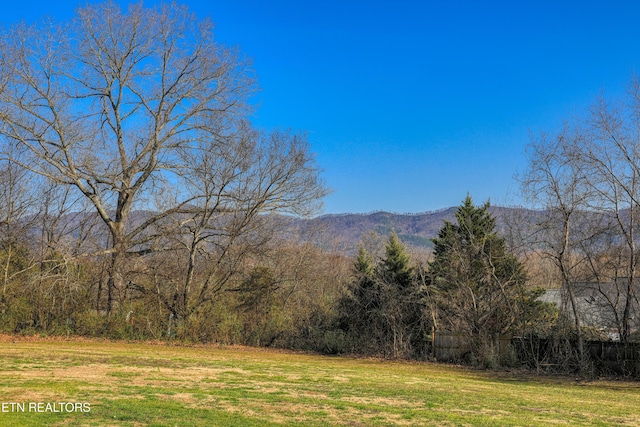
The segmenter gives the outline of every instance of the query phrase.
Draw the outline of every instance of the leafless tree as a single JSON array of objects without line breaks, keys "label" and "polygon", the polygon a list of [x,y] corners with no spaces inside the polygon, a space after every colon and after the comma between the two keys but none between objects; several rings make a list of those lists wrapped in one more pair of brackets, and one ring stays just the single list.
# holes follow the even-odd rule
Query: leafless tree
[{"label": "leafless tree", "polygon": [[4,312],[4,307],[7,303],[7,296],[8,288],[12,281],[32,267],[32,261],[25,251],[26,234],[30,224],[29,215],[32,215],[36,205],[36,193],[32,190],[33,181],[27,172],[11,161],[2,161],[0,165],[0,259],[2,290],[0,297],[0,312]]},{"label": "leafless tree", "polygon": [[245,127],[237,135],[217,141],[211,141],[181,153],[183,163],[192,166],[183,172],[179,181],[188,189],[190,202],[155,227],[157,233],[150,238],[155,246],[164,246],[169,250],[182,255],[184,268],[183,279],[173,285],[170,291],[154,287],[155,292],[162,298],[166,306],[176,318],[185,318],[201,304],[211,300],[241,268],[243,260],[265,246],[281,223],[287,223],[267,214],[286,212],[303,215],[312,212],[325,191],[316,175],[305,138],[282,132],[267,134]]},{"label": "leafless tree", "polygon": [[[325,193],[303,137],[276,133],[270,136],[256,135],[242,119],[247,112],[246,99],[255,86],[247,61],[236,52],[219,45],[214,39],[211,21],[196,19],[186,8],[173,4],[146,10],[140,2],[124,12],[113,2],[79,8],[75,20],[65,24],[18,25],[4,32],[0,44],[0,133],[5,157],[36,174],[73,189],[87,199],[108,230],[109,238],[103,254],[109,256],[106,311],[122,304],[128,292],[127,264],[132,256],[150,253],[154,236],[171,215],[192,215],[182,228],[191,230],[190,252],[202,250],[212,218],[222,212],[225,221],[240,221],[246,230],[261,211],[299,208]],[[132,222],[131,211],[149,208],[154,195],[163,194],[163,202],[142,220]],[[180,187],[204,168],[213,168],[212,175],[200,175],[201,182],[211,180],[204,188]],[[230,158],[216,156],[231,140]],[[264,141],[296,140],[284,148]],[[188,272],[184,288],[188,290],[193,277]],[[252,146],[244,151],[237,146],[243,144]],[[187,295],[182,293],[183,306]]]},{"label": "leafless tree", "polygon": [[556,138],[550,139],[543,137],[531,145],[529,174],[524,179],[526,192],[542,201],[548,219],[541,224],[548,253],[555,261],[563,279],[563,286],[568,292],[578,333],[581,325],[574,295],[576,283],[597,289],[606,303],[623,342],[628,341],[634,326],[634,313],[637,309],[638,301],[636,293],[639,260],[637,242],[639,233],[640,167],[640,83],[634,79],[629,95],[619,102],[611,102],[602,97],[595,103],[589,114],[570,121]]},{"label": "leafless tree", "polygon": [[[586,137],[578,145],[580,159],[579,164],[586,174],[594,195],[591,201],[591,209],[600,212],[606,212],[613,220],[615,238],[609,240],[608,248],[602,254],[608,254],[610,262],[617,258],[619,262],[615,267],[609,262],[611,268],[594,271],[598,284],[606,280],[615,284],[617,291],[615,296],[603,291],[603,296],[609,299],[613,313],[616,318],[621,340],[626,342],[631,335],[634,307],[637,303],[635,292],[639,262],[637,241],[640,230],[640,137],[640,82],[633,80],[629,94],[624,101],[609,103],[603,98],[599,99],[586,121],[587,127]],[[616,257],[614,251],[625,255]]]},{"label": "leafless tree", "polygon": [[562,282],[561,289],[566,294],[571,310],[578,340],[578,349],[580,360],[584,358],[584,350],[581,314],[579,310],[574,288],[578,279],[578,271],[581,260],[577,253],[577,246],[579,246],[578,217],[587,208],[590,192],[587,181],[580,166],[574,161],[573,149],[581,135],[565,127],[555,138],[549,138],[545,134],[529,146],[529,171],[521,178],[525,195],[540,209],[540,217],[532,219],[537,232],[529,237],[529,245],[534,249],[541,251],[544,257],[551,259],[559,271]]}]

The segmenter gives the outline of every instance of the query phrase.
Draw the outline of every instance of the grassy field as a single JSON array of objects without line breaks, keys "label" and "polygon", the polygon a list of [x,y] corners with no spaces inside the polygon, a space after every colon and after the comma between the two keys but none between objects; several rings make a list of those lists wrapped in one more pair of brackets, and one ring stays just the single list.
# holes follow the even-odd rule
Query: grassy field
[{"label": "grassy field", "polygon": [[275,425],[308,426],[470,425],[505,426],[511,425],[534,426],[562,425],[573,426],[640,426],[640,383],[602,381],[580,382],[570,379],[528,377],[475,371],[442,365],[306,355],[256,349],[206,346],[193,347],[97,341],[16,339],[0,336],[0,426],[266,426]]}]

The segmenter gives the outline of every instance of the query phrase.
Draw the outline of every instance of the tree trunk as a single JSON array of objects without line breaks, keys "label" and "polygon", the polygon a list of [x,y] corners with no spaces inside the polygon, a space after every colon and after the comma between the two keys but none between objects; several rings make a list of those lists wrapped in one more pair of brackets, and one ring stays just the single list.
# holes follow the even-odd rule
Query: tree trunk
[{"label": "tree trunk", "polygon": [[[120,309],[125,300],[126,294],[126,255],[127,247],[124,237],[123,239],[124,222],[110,223],[110,229],[112,236],[111,258],[108,270],[107,291],[108,298],[107,301],[107,314],[110,315],[116,309]],[[116,216],[120,217],[121,215],[117,213]]]}]

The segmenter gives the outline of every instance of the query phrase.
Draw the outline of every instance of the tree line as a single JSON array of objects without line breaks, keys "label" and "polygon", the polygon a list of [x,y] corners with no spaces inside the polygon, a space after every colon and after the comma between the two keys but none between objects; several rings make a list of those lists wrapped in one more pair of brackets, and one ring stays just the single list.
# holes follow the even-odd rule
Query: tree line
[{"label": "tree line", "polygon": [[460,356],[473,363],[492,364],[502,363],[500,359],[509,355],[498,355],[498,343],[501,336],[521,336],[533,331],[532,325],[543,322],[552,307],[537,300],[543,291],[528,285],[525,266],[509,251],[504,238],[499,236],[495,229],[495,219],[488,211],[489,203],[476,207],[469,195],[455,213],[456,223],[446,221],[434,241],[433,257],[425,262],[412,263],[405,247],[394,232],[389,238],[383,256],[376,263],[362,245],[354,261],[355,279],[350,285],[348,294],[341,299],[339,323],[352,352],[380,352],[393,357],[425,358],[431,356],[434,333],[454,333],[463,335],[466,346]]}]

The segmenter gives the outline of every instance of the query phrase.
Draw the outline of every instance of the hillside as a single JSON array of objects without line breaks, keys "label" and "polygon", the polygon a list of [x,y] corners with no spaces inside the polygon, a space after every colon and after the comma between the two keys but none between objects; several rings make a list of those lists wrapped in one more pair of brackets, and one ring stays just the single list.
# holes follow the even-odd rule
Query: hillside
[{"label": "hillside", "polygon": [[[364,214],[328,214],[308,219],[274,215],[280,238],[307,241],[327,249],[351,255],[355,253],[361,240],[369,234],[374,233],[385,238],[394,230],[407,246],[428,251],[432,246],[431,239],[435,237],[445,221],[455,221],[456,206],[440,210],[415,214],[400,214],[381,211]],[[58,221],[58,232],[65,233],[78,237],[78,233],[86,233],[95,236],[94,241],[103,241],[99,236],[104,236],[107,232],[101,220],[91,213],[74,212],[64,215]],[[496,217],[498,231],[505,231],[509,219],[534,214],[536,212],[520,208],[490,207],[491,213]],[[31,216],[24,220],[35,236],[39,236],[41,219]],[[143,222],[153,212],[140,210],[131,213],[131,220],[134,225]]]},{"label": "hillside", "polygon": [[[404,243],[410,246],[427,249],[432,247],[431,239],[435,237],[445,221],[455,221],[456,206],[440,210],[416,214],[400,214],[381,211],[365,214],[328,214],[311,219],[298,221],[296,224],[300,231],[304,231],[313,241],[318,242],[323,246],[334,248],[347,253],[353,253],[361,240],[367,233],[374,232],[386,237],[392,230],[396,232]],[[490,207],[490,211],[497,218],[497,230],[505,230],[508,219],[527,211],[520,208]]]}]

